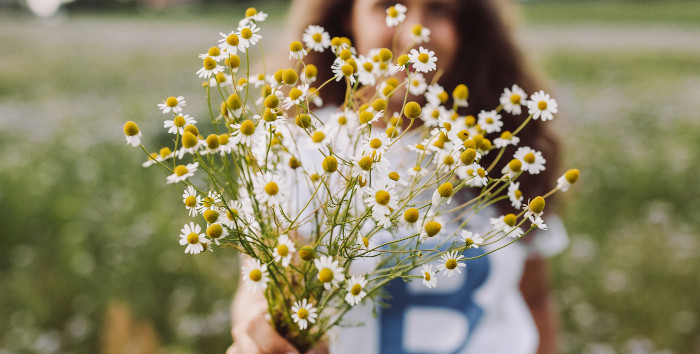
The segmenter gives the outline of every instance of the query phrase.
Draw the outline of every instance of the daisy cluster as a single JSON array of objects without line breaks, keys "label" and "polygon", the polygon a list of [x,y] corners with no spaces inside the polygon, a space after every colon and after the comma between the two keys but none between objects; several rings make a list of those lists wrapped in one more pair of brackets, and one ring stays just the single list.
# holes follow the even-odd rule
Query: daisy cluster
[{"label": "daisy cluster", "polygon": [[[183,226],[178,239],[186,254],[198,254],[214,250],[214,245],[234,249],[247,258],[240,271],[243,285],[266,296],[278,327],[314,332],[303,340],[316,340],[343,319],[343,310],[375,297],[379,288],[393,277],[418,278],[429,288],[438,286],[438,276],[459,276],[467,266],[466,251],[481,247],[496,248],[516,241],[533,229],[547,227],[542,218],[547,196],[525,196],[518,180],[521,175],[542,173],[546,162],[542,152],[520,144],[519,132],[530,120],[552,120],[558,109],[556,101],[543,91],[528,94],[516,84],[504,89],[498,107],[472,116],[459,113],[468,105],[469,87],[461,83],[451,91],[430,80],[440,60],[428,47],[430,30],[418,24],[412,28],[414,47],[403,52],[381,47],[360,54],[347,37],[333,37],[320,26],[309,26],[300,39],[289,44],[289,66],[269,72],[253,72],[248,57],[262,39],[260,26],[267,16],[251,7],[234,30],[222,31],[205,53],[199,54],[203,66],[192,73],[201,78],[210,109],[206,119],[189,110],[184,96],[169,96],[157,105],[173,144],[150,153],[141,143],[141,132],[134,121],[123,125],[127,143],[147,152],[145,167],[157,165],[167,172],[165,183],[182,185],[182,207],[192,219]],[[497,198],[509,200],[514,212],[491,219],[491,229],[482,234],[473,233],[465,220]],[[342,84],[347,93],[343,104],[334,112],[322,111],[324,87]],[[398,4],[387,9],[386,26],[399,26],[405,19],[406,7]],[[311,53],[335,56],[331,68],[318,68],[305,60]],[[552,191],[566,191],[578,179],[578,170],[568,170]],[[503,131],[504,120],[520,118],[526,111],[528,116],[515,131]],[[372,267],[350,272],[352,263],[382,258]],[[494,170],[497,161],[506,158],[506,149],[515,150],[502,170]],[[317,80],[319,70],[328,70],[332,77],[324,83]],[[495,153],[495,161],[485,165],[483,157]]]}]

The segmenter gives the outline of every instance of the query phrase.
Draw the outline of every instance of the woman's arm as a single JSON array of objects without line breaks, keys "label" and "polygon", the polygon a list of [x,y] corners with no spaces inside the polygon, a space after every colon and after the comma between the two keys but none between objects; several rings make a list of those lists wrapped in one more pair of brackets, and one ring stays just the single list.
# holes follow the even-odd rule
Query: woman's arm
[{"label": "woman's arm", "polygon": [[539,347],[537,353],[542,354],[558,353],[557,340],[557,322],[554,312],[552,300],[550,294],[550,282],[547,267],[547,262],[545,258],[537,257],[526,262],[522,278],[520,285],[520,289],[527,304],[531,312],[539,334]]}]

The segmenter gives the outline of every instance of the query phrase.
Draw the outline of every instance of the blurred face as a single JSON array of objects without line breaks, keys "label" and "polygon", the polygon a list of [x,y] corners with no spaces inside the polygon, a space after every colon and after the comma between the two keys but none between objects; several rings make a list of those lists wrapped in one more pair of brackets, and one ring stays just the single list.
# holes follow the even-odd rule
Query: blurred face
[{"label": "blurred face", "polygon": [[[353,36],[354,44],[360,55],[366,55],[370,49],[383,47],[393,49],[391,44],[398,27],[388,27],[385,22],[387,8],[399,2],[407,7],[406,20],[400,25],[396,50],[398,51],[405,50],[407,45],[411,44],[411,31],[415,24],[419,24],[431,30],[430,41],[415,46],[422,46],[435,52],[438,59],[436,63],[439,69],[450,70],[456,60],[458,42],[457,27],[454,19],[458,9],[458,0],[355,0],[352,8],[349,29]],[[394,52],[395,58],[402,54]],[[426,75],[429,80],[431,75]]]}]

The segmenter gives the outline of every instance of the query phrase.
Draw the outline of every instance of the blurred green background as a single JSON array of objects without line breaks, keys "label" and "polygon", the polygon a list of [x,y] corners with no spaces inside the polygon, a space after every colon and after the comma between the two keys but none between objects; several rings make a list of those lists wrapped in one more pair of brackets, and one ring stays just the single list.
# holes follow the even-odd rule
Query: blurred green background
[{"label": "blurred green background", "polygon": [[[64,4],[57,14],[44,18],[32,16],[27,9],[43,2],[0,0],[0,329],[0,353],[198,353],[223,352],[230,342],[228,306],[237,282],[237,265],[230,252],[221,248],[203,257],[186,257],[176,238],[187,216],[180,204],[181,187],[164,186],[162,171],[140,168],[144,154],[125,145],[122,128],[124,120],[138,121],[148,146],[161,146],[167,141],[156,104],[169,95],[184,95],[194,116],[206,109],[199,79],[193,74],[201,64],[196,54],[205,52],[221,31],[230,31],[252,2],[130,1],[76,1]],[[554,121],[564,141],[565,166],[582,170],[581,182],[570,191],[562,211],[572,242],[564,253],[552,259],[551,270],[562,330],[561,347],[567,353],[700,353],[700,239],[700,184],[696,180],[700,160],[700,1],[572,1],[521,1],[522,22],[518,36],[535,65],[548,77],[560,107],[560,118]],[[274,37],[286,14],[285,1],[256,1],[254,6],[270,14],[263,31],[265,48],[275,48]]]}]

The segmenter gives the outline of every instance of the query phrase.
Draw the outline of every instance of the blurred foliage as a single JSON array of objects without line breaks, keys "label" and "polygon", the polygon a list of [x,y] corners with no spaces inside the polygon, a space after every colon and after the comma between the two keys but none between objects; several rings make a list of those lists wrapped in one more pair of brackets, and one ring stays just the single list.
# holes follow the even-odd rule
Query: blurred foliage
[{"label": "blurred foliage", "polygon": [[[0,325],[0,352],[116,352],[126,344],[159,348],[162,353],[222,352],[230,342],[228,304],[237,282],[238,267],[232,253],[224,249],[194,257],[185,254],[178,242],[179,229],[189,219],[181,203],[181,187],[165,186],[163,173],[155,168],[141,169],[144,153],[126,145],[120,128],[125,120],[139,121],[146,145],[155,151],[167,141],[156,104],[169,95],[184,95],[188,100],[188,111],[196,117],[208,116],[195,72],[202,63],[195,55],[205,51],[219,32],[230,26],[248,3],[198,8],[194,11],[141,12],[137,15],[78,15],[57,24],[4,17],[0,24],[0,41],[5,49],[0,66],[0,224]],[[661,51],[651,48],[634,52],[569,48],[541,54],[538,64],[557,84],[554,94],[562,111],[557,123],[563,132],[566,164],[582,170],[581,182],[569,192],[563,213],[573,241],[567,251],[552,261],[555,295],[560,307],[564,352],[635,352],[700,353],[700,305],[696,300],[700,250],[698,210],[700,189],[693,176],[700,166],[700,144],[698,51]],[[603,23],[611,27],[621,23],[693,26],[700,22],[696,2],[672,1],[619,6],[620,2],[524,2],[526,24]],[[271,21],[283,19],[284,5],[271,8]]]}]

